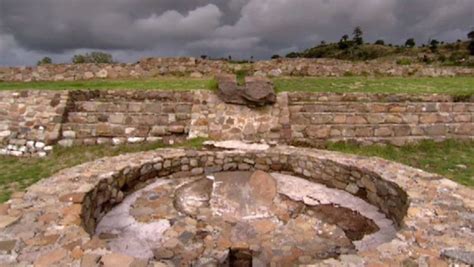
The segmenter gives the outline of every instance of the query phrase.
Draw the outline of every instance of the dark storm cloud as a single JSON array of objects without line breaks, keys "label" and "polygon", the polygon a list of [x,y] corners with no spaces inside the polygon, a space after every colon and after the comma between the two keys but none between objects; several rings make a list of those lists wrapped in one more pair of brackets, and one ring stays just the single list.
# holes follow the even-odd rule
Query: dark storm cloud
[{"label": "dark storm cloud", "polygon": [[231,55],[245,57],[265,57],[274,53],[306,48],[322,40],[335,41],[344,33],[350,34],[353,27],[359,24],[364,29],[367,40],[382,38],[391,42],[399,43],[410,37],[415,37],[418,42],[426,42],[431,38],[452,40],[463,37],[474,24],[474,0],[231,0],[227,1],[217,0],[73,0],[0,0],[0,64],[31,64],[43,55],[51,55],[57,61],[69,59],[72,54],[89,49],[108,50],[121,60],[129,60],[144,56],[199,55],[204,53],[215,56]]}]

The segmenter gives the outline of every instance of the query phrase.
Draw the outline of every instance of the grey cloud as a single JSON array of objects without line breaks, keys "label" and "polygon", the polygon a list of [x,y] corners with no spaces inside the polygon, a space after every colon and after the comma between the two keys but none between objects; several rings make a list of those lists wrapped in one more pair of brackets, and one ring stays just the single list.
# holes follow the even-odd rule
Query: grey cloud
[{"label": "grey cloud", "polygon": [[452,40],[465,38],[466,33],[474,24],[474,0],[243,0],[159,0],[40,0],[0,0],[0,65],[15,64],[31,64],[44,55],[50,55],[54,59],[67,61],[74,53],[91,50],[107,50],[120,60],[132,61],[141,56],[201,55],[224,56],[228,55],[266,57],[275,53],[283,53],[291,50],[307,48],[323,40],[336,41],[345,33],[350,34],[354,26],[359,25],[364,29],[366,39],[370,41],[380,38],[390,42],[400,43],[412,36],[420,43],[432,38]]}]

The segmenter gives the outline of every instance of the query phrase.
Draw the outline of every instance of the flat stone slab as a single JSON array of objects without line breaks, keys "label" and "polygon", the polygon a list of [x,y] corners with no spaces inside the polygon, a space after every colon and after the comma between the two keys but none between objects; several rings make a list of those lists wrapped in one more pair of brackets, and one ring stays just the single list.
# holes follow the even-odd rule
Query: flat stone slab
[{"label": "flat stone slab", "polygon": [[2,229],[7,227],[18,221],[20,217],[16,217],[5,215],[0,215],[0,229]]},{"label": "flat stone slab", "polygon": [[213,213],[217,216],[221,216],[226,220],[231,221],[246,220],[271,217],[273,215],[272,211],[273,201],[277,193],[276,182],[273,177],[261,171],[254,172],[220,172],[209,177],[214,181],[214,186],[210,203]]}]

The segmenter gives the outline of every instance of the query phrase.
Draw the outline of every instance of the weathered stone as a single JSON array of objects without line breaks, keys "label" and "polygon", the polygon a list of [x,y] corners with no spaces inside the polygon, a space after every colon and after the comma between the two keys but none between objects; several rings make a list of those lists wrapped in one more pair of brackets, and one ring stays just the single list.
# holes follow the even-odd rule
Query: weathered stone
[{"label": "weathered stone", "polygon": [[101,264],[99,262],[101,257],[100,255],[92,254],[86,254],[82,257],[81,262],[81,267],[97,267]]},{"label": "weathered stone", "polygon": [[15,240],[6,240],[4,241],[0,241],[0,251],[8,252],[8,253],[12,251],[15,247],[17,241]]},{"label": "weathered stone", "polygon": [[454,261],[470,265],[474,265],[474,252],[460,249],[446,249],[441,252],[441,256],[454,260]]},{"label": "weathered stone", "polygon": [[226,103],[243,105],[254,106],[261,106],[274,104],[276,101],[276,95],[273,88],[273,85],[270,80],[262,77],[246,77],[245,86],[238,86],[235,76],[227,75],[219,75],[217,78],[219,88],[218,95]]},{"label": "weathered stone", "polygon": [[1,215],[0,218],[0,229],[2,229],[9,226],[18,221],[20,217],[16,217],[4,215]]},{"label": "weathered stone", "polygon": [[274,104],[276,101],[276,95],[273,87],[273,83],[268,79],[261,77],[252,77],[245,77],[245,88],[241,96],[253,105],[259,106],[270,105]]},{"label": "weathered stone", "polygon": [[64,249],[63,248],[59,248],[44,254],[37,258],[33,265],[36,267],[47,267],[55,265],[58,265],[58,261],[59,262],[66,257],[68,252]]},{"label": "weathered stone", "polygon": [[134,266],[132,265],[135,261],[135,258],[123,254],[113,253],[111,254],[103,255],[100,261],[104,267],[114,267],[119,266],[130,267]]}]

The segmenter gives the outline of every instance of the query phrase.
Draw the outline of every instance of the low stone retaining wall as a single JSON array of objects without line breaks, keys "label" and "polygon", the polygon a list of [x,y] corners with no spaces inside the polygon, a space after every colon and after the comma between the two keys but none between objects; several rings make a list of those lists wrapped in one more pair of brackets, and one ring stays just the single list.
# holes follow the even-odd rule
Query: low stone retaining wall
[{"label": "low stone retaining wall", "polygon": [[366,75],[373,76],[377,75],[396,76],[448,77],[465,75],[470,76],[474,75],[474,69],[465,67],[448,67],[418,64],[413,64],[406,66],[399,65],[394,62],[380,61],[355,62],[330,59],[281,59],[261,61],[244,64],[234,64],[224,60],[205,60],[193,58],[148,58],[132,64],[62,64],[44,65],[36,67],[0,67],[0,81],[28,82],[33,81],[67,81],[101,79],[144,79],[157,77],[165,75],[186,76],[194,78],[211,77],[221,73],[231,74],[245,69],[249,74],[260,76],[269,76],[273,77],[286,76],[340,77],[346,75]]},{"label": "low stone retaining wall", "polygon": [[67,92],[39,91],[4,92],[0,94],[0,154],[21,155],[30,155],[37,152],[41,155],[45,155],[44,147],[58,143],[63,146],[149,142],[161,140],[167,143],[173,143],[187,138],[202,137],[218,140],[242,140],[256,142],[263,140],[272,143],[301,144],[319,147],[326,142],[350,141],[364,144],[385,143],[403,145],[427,139],[437,140],[452,139],[474,139],[474,99],[464,99],[460,102],[448,95],[369,94],[359,93],[344,94],[324,93],[286,92],[278,94],[276,105],[257,108],[251,108],[240,105],[226,104],[211,91],[189,91],[185,92],[125,90],[100,90],[96,91],[71,91]]},{"label": "low stone retaining wall", "polygon": [[472,139],[474,131],[474,102],[454,102],[452,97],[444,95],[434,95],[376,94],[335,94],[289,93],[289,109],[292,133],[292,142],[316,145],[329,141],[355,141],[362,144],[387,143],[398,145],[403,145],[426,139],[442,140],[447,139]]},{"label": "low stone retaining wall", "polygon": [[16,156],[36,154],[43,155],[52,150],[51,145],[55,143],[59,138],[61,134],[61,125],[66,109],[68,98],[68,92],[62,91],[21,91],[17,92],[9,91],[2,91],[0,94],[0,155],[5,154],[10,154]]},{"label": "low stone retaining wall", "polygon": [[446,248],[474,250],[472,242],[474,235],[469,227],[469,219],[474,209],[473,191],[441,177],[399,164],[376,158],[369,158],[346,155],[341,153],[283,146],[261,151],[196,151],[176,149],[159,150],[102,159],[65,170],[30,187],[25,195],[17,195],[4,206],[0,218],[0,244],[0,262],[15,265],[56,266],[98,266],[102,263],[119,262],[125,266],[146,266],[153,263],[110,252],[104,240],[91,237],[97,223],[113,206],[122,201],[127,194],[156,177],[180,178],[205,173],[212,173],[224,170],[257,170],[287,172],[327,186],[344,190],[362,198],[377,206],[399,225],[399,232],[394,240],[357,255],[344,255],[337,259],[330,259],[318,264],[337,266],[345,264],[361,266],[372,264],[400,266],[409,262],[432,266],[448,266],[449,260],[440,256]]},{"label": "low stone retaining wall", "polygon": [[84,144],[88,145],[112,143],[116,145],[128,142],[135,143],[147,141],[151,142],[161,140],[171,142],[180,137],[184,139],[189,131],[194,94],[190,92],[152,91],[79,91],[71,93],[72,102],[62,127],[62,139],[59,143],[65,146]]}]

